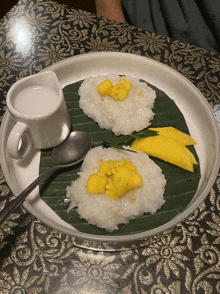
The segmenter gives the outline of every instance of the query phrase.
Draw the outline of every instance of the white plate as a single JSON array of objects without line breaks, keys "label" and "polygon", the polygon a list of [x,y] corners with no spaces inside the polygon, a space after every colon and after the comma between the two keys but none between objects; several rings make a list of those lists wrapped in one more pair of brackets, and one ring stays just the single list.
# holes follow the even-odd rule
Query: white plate
[{"label": "white plate", "polygon": [[[92,75],[115,73],[129,75],[142,79],[154,85],[166,93],[169,97],[173,99],[183,114],[191,134],[193,138],[197,141],[196,150],[200,160],[201,178],[197,191],[193,199],[185,211],[177,216],[169,222],[159,227],[142,233],[122,236],[107,236],[93,235],[82,233],[78,231],[58,217],[46,204],[39,196],[39,189],[37,188],[30,194],[24,203],[24,207],[31,213],[49,226],[76,237],[94,241],[119,241],[124,242],[136,240],[149,237],[172,227],[183,220],[196,209],[209,193],[214,183],[217,176],[220,164],[219,155],[220,138],[218,125],[209,105],[206,100],[196,87],[183,76],[169,67],[146,57],[126,53],[112,52],[99,52],[95,53],[89,53],[68,58],[51,66],[44,70],[53,70],[57,75],[62,88],[66,85],[86,78]],[[13,193],[17,195],[29,185],[39,174],[39,167],[40,151],[33,150],[29,157],[21,161],[16,161],[9,157],[5,148],[8,135],[13,125],[12,117],[6,112],[1,126],[0,151],[1,164],[4,175],[9,186]]]}]

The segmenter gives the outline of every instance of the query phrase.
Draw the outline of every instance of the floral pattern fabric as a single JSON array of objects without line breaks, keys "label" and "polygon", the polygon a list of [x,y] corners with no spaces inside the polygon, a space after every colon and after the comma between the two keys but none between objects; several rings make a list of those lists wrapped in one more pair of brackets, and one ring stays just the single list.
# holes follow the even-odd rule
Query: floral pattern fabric
[{"label": "floral pattern fabric", "polygon": [[[143,242],[115,250],[114,245],[104,243],[96,244],[89,241],[78,240],[63,233],[51,229],[31,215],[22,207],[17,209],[0,227],[0,294],[31,293],[53,293],[57,294],[82,293],[124,293],[151,294],[162,293],[166,294],[189,293],[197,294],[204,293],[220,293],[220,177],[218,177],[208,197],[192,215],[172,229]],[[220,95],[220,60],[218,55],[197,47],[174,40],[130,26],[99,17],[93,14],[50,1],[36,0],[20,0],[0,22],[0,116],[2,121],[6,108],[5,98],[10,86],[17,80],[40,71],[46,67],[68,57],[89,52],[102,51],[117,51],[131,53],[149,57],[168,65],[185,76],[201,91],[213,108],[218,108]],[[1,171],[0,174],[0,211],[14,198]],[[22,41],[25,35],[27,40]],[[93,247],[97,250],[87,249]]]}]

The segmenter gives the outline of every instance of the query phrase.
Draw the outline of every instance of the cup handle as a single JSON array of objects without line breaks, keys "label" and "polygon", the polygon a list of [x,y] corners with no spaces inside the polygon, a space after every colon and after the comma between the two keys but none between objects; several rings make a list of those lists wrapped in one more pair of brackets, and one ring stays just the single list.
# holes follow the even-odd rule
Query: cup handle
[{"label": "cup handle", "polygon": [[25,123],[21,122],[17,122],[11,131],[7,141],[7,147],[8,153],[12,158],[17,159],[21,159],[25,157],[33,146],[33,142],[31,137],[30,136],[27,131],[28,131],[29,127]]}]

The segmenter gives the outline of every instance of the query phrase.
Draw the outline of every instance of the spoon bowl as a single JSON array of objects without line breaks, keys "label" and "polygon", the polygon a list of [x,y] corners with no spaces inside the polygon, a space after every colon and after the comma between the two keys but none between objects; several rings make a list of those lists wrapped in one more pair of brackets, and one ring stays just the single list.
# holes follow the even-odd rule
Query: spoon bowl
[{"label": "spoon bowl", "polygon": [[76,164],[83,160],[87,153],[91,148],[93,144],[93,140],[91,136],[87,133],[82,131],[74,131],[76,132],[71,132],[68,138],[63,142],[52,150],[52,161],[53,165],[64,167],[68,167]]},{"label": "spoon bowl", "polygon": [[71,132],[67,139],[59,145],[54,148],[52,152],[52,166],[44,172],[33,182],[11,202],[0,212],[0,224],[5,220],[10,213],[11,213],[24,202],[25,198],[38,186],[41,181],[52,174],[55,170],[70,167],[78,163],[83,160],[86,155],[93,145],[93,140],[91,136],[87,133],[82,131],[75,131]]}]

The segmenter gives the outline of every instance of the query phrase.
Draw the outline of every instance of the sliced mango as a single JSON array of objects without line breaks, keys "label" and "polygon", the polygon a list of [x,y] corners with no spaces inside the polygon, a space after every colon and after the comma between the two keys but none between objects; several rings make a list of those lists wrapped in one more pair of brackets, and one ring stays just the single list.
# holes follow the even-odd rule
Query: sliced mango
[{"label": "sliced mango", "polygon": [[153,156],[182,168],[191,172],[194,172],[193,164],[198,164],[193,154],[183,144],[179,144],[178,141],[172,140],[174,139],[167,138],[163,135],[158,135],[150,137],[142,138],[138,138],[132,143],[131,148],[136,151],[139,150],[143,152],[148,154],[149,156]]},{"label": "sliced mango", "polygon": [[192,137],[187,134],[184,133],[178,130],[173,127],[164,127],[160,128],[149,128],[150,130],[157,131],[159,135],[162,135],[166,137],[176,141],[178,144],[186,146],[192,145],[196,145],[197,143]]}]

